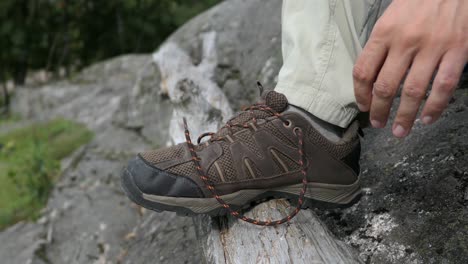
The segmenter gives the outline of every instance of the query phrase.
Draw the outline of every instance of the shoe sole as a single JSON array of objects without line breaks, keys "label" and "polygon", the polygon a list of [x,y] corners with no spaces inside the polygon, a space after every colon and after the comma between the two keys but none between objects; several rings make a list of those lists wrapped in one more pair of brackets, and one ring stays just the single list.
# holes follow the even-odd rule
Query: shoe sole
[{"label": "shoe sole", "polygon": [[[214,198],[197,198],[175,197],[153,195],[143,193],[134,183],[132,175],[126,168],[122,175],[122,185],[123,189],[127,195],[134,203],[151,210],[159,212],[166,211],[170,211],[175,212],[180,215],[191,216],[189,215],[206,214],[212,216],[218,216],[225,215],[229,212]],[[359,200],[361,193],[359,176],[355,183],[348,185],[339,185],[316,183],[309,183],[302,207],[304,209],[313,207],[316,208],[326,208],[349,207]],[[285,198],[293,204],[297,204],[297,200],[303,184],[297,184],[288,186],[271,189],[248,189],[221,196],[234,210],[246,209],[265,200]]]}]

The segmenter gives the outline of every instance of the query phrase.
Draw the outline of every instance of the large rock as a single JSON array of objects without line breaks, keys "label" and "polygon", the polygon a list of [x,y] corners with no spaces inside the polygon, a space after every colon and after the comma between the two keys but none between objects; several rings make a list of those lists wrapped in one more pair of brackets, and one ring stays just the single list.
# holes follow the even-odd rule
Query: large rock
[{"label": "large rock", "polygon": [[[280,0],[265,0],[243,1],[238,0],[224,2],[192,20],[174,33],[153,55],[153,60],[161,80],[157,92],[135,89],[128,101],[134,104],[124,108],[127,118],[125,123],[129,126],[141,126],[143,135],[158,145],[182,142],[184,138],[181,123],[182,117],[187,117],[192,133],[196,135],[217,129],[220,123],[231,117],[233,112],[255,101],[258,95],[256,81],[260,81],[267,87],[274,87],[281,63],[280,26]],[[161,103],[147,97],[155,93],[167,99],[166,102],[170,102],[170,106],[163,104],[156,111],[154,104]],[[160,138],[161,130],[166,131],[169,126],[170,139]],[[170,126],[158,119],[162,116],[170,116]],[[148,103],[135,103],[144,100]],[[147,107],[154,110],[146,111]]]},{"label": "large rock", "polygon": [[[362,258],[371,263],[468,263],[468,108],[468,81],[455,93],[454,100],[438,122],[430,126],[425,126],[417,119],[411,135],[404,139],[397,139],[392,136],[390,124],[383,130],[366,129],[363,141],[363,153],[361,163],[362,177],[365,194],[358,204],[347,210],[317,211],[335,234],[360,250]],[[392,113],[393,119],[398,101],[394,105]]]},{"label": "large rock", "polygon": [[[257,80],[262,82],[266,87],[274,87],[279,69],[282,63],[281,50],[281,0],[232,0],[225,1],[204,14],[197,17],[182,27],[169,38],[166,43],[174,43],[189,55],[193,65],[198,65],[207,59],[215,61],[213,79],[216,84],[226,95],[234,110],[238,110],[242,106],[248,105],[257,99],[258,91],[255,84]],[[212,44],[205,39],[210,33],[215,40]]]},{"label": "large rock", "polygon": [[[155,136],[169,140],[167,127],[171,118],[157,110],[165,105],[158,100],[165,101],[158,93],[159,79],[157,70],[152,62],[152,55],[131,55],[117,58],[94,65],[84,70],[73,79],[50,84],[40,87],[21,88],[17,91],[13,106],[14,111],[20,113],[32,122],[38,122],[57,117],[63,117],[84,123],[95,132],[94,140],[62,163],[63,174],[54,189],[40,219],[34,223],[20,223],[1,232],[2,244],[0,251],[0,259],[10,263],[123,263],[127,255],[130,257],[137,254],[139,258],[158,259],[163,263],[170,263],[172,259],[201,261],[201,255],[196,242],[194,229],[190,219],[184,218],[175,218],[173,213],[152,214],[132,204],[123,193],[120,184],[120,173],[127,160],[152,144],[142,133],[142,128],[122,124],[122,110],[130,99],[134,99],[133,92],[136,88],[146,94],[147,100],[153,100],[152,117],[160,122],[162,133]],[[149,104],[136,102],[137,107],[136,111],[148,111]],[[159,250],[149,250],[142,254],[135,249],[141,246],[148,248],[155,247]],[[178,243],[174,244],[166,243],[174,237],[178,237]]]}]

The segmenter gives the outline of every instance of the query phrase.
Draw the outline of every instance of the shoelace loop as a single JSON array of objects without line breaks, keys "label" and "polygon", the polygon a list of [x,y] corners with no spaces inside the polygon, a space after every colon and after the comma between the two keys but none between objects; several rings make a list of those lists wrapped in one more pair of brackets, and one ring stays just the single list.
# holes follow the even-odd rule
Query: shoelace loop
[{"label": "shoelace loop", "polygon": [[[252,118],[248,121],[253,121],[254,124],[257,124],[257,119],[254,113],[254,110],[258,110],[267,112],[271,114],[272,116],[276,116],[281,119],[285,122],[290,122],[287,120],[283,120],[283,119],[280,114],[270,107],[267,105],[258,103],[244,109],[243,108],[243,112],[247,112],[251,114]],[[233,117],[231,120],[227,121],[225,125],[220,128],[220,130],[224,128],[226,128],[230,130],[234,127],[248,128],[249,127],[248,122],[244,122],[243,124],[239,123],[232,123]],[[210,141],[217,141],[222,140],[226,137],[221,136],[215,137],[213,136],[217,133],[209,132],[207,132],[200,135],[197,140],[197,144],[200,144],[202,139],[207,136],[211,136]]]},{"label": "shoelace loop", "polygon": [[[301,129],[295,129],[295,132],[298,138],[298,151],[300,155],[300,159],[298,162],[301,167],[301,172],[303,176],[301,189],[296,208],[285,217],[278,220],[268,220],[264,221],[250,218],[242,214],[235,210],[218,195],[214,187],[211,183],[207,175],[201,166],[200,159],[196,153],[195,148],[191,140],[190,133],[188,129],[187,120],[183,118],[185,137],[194,163],[198,174],[208,190],[209,190],[215,199],[233,216],[241,220],[255,225],[264,226],[274,226],[282,224],[289,221],[296,216],[301,209],[304,199],[305,192],[307,191],[307,168],[303,140],[303,134]],[[284,120],[281,115],[265,105],[260,105],[256,104],[248,108],[248,110],[253,111],[257,107],[266,107],[265,110],[272,111],[272,113],[286,123],[289,120]],[[208,135],[212,137],[215,133],[210,132],[202,134],[198,139],[199,143],[202,138]],[[229,121],[226,125],[227,127],[236,125],[245,126],[241,124],[229,124]],[[254,117],[254,122],[256,122],[255,115]],[[218,140],[216,138],[210,140]]]}]

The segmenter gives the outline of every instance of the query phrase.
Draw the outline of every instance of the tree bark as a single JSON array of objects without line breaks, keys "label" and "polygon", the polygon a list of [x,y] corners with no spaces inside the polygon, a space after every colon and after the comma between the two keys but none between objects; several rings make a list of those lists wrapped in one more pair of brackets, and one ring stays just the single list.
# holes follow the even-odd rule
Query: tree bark
[{"label": "tree bark", "polygon": [[10,106],[10,97],[5,79],[3,76],[1,80],[2,91],[3,101],[3,105],[0,105],[0,115],[7,115],[9,114]]},{"label": "tree bark", "polygon": [[[207,216],[194,217],[197,234],[207,263],[237,264],[256,263],[362,263],[353,248],[335,238],[325,226],[311,210],[303,210],[289,223],[274,227],[260,227],[245,223],[232,217],[221,217],[211,218]],[[245,215],[255,218],[266,219],[279,219],[293,209],[286,200],[274,200],[257,205]]]},{"label": "tree bark", "polygon": [[[16,87],[17,86],[21,86],[25,84],[25,82],[27,74],[28,69],[27,54],[23,54],[18,60],[18,62],[14,65],[13,78]],[[29,51],[25,49],[24,53],[29,53]]]}]

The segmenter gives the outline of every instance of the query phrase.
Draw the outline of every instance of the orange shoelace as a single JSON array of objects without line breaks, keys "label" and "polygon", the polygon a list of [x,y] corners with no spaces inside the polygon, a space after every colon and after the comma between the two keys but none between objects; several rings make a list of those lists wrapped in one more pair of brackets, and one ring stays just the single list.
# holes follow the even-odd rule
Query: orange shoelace
[{"label": "orange shoelace", "polygon": [[[194,163],[199,176],[207,188],[218,202],[233,216],[241,220],[255,225],[264,226],[276,226],[288,222],[297,215],[299,211],[300,211],[304,201],[304,196],[307,189],[307,172],[306,159],[304,151],[303,138],[303,134],[301,128],[296,128],[294,131],[298,139],[298,151],[300,155],[300,159],[298,162],[301,167],[301,172],[303,176],[302,183],[302,187],[299,196],[296,208],[285,217],[278,220],[259,220],[250,218],[240,213],[239,211],[235,210],[218,195],[213,185],[211,184],[207,175],[201,166],[199,158],[192,143],[186,119],[184,118],[183,120],[185,132],[185,137]],[[284,119],[281,115],[266,105],[261,104],[257,104],[245,109],[251,112],[253,117],[252,120],[256,124],[256,120],[253,110],[267,111],[282,120],[287,126],[289,121]],[[212,137],[216,134],[209,132],[207,133],[203,133],[198,139],[198,144],[200,144],[202,138],[206,136],[211,136],[210,141],[221,140],[225,137]],[[233,124],[228,121],[224,127],[230,128],[235,126],[239,127],[248,128],[247,121],[243,124],[235,123]]]}]

